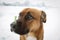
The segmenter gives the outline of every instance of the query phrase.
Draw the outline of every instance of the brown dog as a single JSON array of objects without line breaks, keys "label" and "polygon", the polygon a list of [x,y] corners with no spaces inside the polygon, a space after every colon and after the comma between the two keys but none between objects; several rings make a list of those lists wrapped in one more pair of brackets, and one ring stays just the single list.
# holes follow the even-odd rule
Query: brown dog
[{"label": "brown dog", "polygon": [[44,11],[39,10],[31,8],[27,8],[23,10],[23,11],[19,13],[19,17],[17,21],[12,23],[11,26],[11,31],[13,31],[18,34],[20,34],[20,40],[27,40],[25,39],[29,36],[32,36],[37,38],[37,40],[43,40],[43,33],[44,35],[43,26],[43,21],[45,24],[46,20],[46,15]]}]

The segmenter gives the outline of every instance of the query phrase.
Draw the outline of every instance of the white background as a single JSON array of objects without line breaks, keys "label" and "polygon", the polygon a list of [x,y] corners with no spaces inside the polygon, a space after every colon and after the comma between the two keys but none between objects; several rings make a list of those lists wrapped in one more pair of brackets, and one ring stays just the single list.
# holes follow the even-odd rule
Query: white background
[{"label": "white background", "polygon": [[[31,7],[39,9],[39,10],[44,10],[46,12],[47,15],[47,20],[46,23],[44,23],[44,40],[60,40],[60,6],[59,3],[60,1],[59,0],[52,0],[50,1],[50,0],[48,0],[46,1],[44,0],[45,6],[42,7],[38,7],[38,6],[36,7],[31,6]],[[20,11],[23,10],[26,6],[23,7],[22,6],[0,6],[0,40],[19,40],[20,37],[19,36],[18,34],[15,34],[15,33],[10,31],[10,23],[14,21],[14,16],[18,16]],[[4,2],[14,2],[14,0],[11,1],[9,0],[9,1],[8,0],[1,0],[0,2],[3,2],[4,1]],[[33,4],[33,2],[30,0],[30,2],[32,2],[31,4]],[[21,1],[24,2],[24,1]],[[38,1],[37,2],[38,3]],[[35,5],[35,4],[34,4]]]}]

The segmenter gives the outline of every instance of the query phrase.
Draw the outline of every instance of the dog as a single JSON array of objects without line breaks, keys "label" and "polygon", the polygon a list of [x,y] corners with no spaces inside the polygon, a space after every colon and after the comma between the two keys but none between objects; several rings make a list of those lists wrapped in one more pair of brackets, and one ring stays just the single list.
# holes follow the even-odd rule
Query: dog
[{"label": "dog", "polygon": [[12,22],[11,25],[11,31],[12,31],[20,35],[20,40],[28,40],[26,38],[28,37],[29,39],[28,35],[29,36],[36,39],[37,40],[43,40],[44,36],[43,23],[46,23],[46,13],[44,11],[32,8],[26,8],[20,12],[17,20],[15,21],[17,22]]}]

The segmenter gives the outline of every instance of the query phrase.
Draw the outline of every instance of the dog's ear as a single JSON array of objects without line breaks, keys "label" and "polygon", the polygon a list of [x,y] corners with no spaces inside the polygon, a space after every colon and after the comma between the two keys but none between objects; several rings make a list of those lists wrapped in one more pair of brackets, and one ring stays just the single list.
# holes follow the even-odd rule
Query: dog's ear
[{"label": "dog's ear", "polygon": [[46,23],[46,14],[43,10],[41,13],[41,21],[45,23]]}]

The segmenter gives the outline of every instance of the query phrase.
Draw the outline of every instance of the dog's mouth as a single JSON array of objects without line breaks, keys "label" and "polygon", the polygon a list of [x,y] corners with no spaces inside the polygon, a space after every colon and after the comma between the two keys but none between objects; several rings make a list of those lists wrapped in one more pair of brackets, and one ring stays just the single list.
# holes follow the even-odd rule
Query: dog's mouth
[{"label": "dog's mouth", "polygon": [[11,26],[11,32],[14,32],[20,35],[24,35],[28,33],[29,31],[30,30],[25,27],[21,27],[21,25],[18,25],[13,22],[10,26]]},{"label": "dog's mouth", "polygon": [[11,28],[11,32],[14,32],[20,35],[24,35],[28,33],[30,31],[27,29],[18,29],[20,28],[16,29]]},{"label": "dog's mouth", "polygon": [[10,30],[20,35],[24,35],[28,33],[30,31],[26,29],[27,30],[24,30],[20,31],[16,29],[14,30],[12,29]]},{"label": "dog's mouth", "polygon": [[20,30],[15,30],[14,32],[18,34],[23,35],[27,34],[29,31],[30,30],[25,29],[27,30],[18,31]]}]

